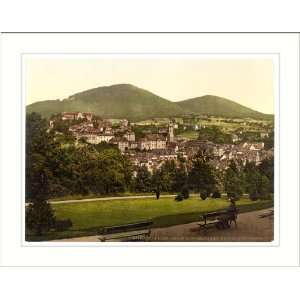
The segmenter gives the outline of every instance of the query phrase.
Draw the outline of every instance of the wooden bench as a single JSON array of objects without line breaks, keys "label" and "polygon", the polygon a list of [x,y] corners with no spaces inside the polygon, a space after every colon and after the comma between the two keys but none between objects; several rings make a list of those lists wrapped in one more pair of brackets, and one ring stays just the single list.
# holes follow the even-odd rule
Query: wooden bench
[{"label": "wooden bench", "polygon": [[270,209],[269,211],[259,215],[260,218],[270,217],[274,217],[274,209]]},{"label": "wooden bench", "polygon": [[208,228],[217,228],[221,229],[221,226],[218,227],[218,225],[221,225],[222,221],[226,219],[230,222],[228,223],[231,224],[232,220],[236,225],[237,213],[232,212],[224,210],[222,211],[212,212],[204,214],[200,216],[200,223],[197,224],[200,226],[200,230],[203,229],[206,234]]},{"label": "wooden bench", "polygon": [[151,230],[151,226],[153,225],[153,221],[148,220],[136,223],[132,223],[123,225],[107,227],[100,228],[98,231],[98,239],[103,242],[108,241],[118,240],[123,241],[144,241],[150,236]]}]

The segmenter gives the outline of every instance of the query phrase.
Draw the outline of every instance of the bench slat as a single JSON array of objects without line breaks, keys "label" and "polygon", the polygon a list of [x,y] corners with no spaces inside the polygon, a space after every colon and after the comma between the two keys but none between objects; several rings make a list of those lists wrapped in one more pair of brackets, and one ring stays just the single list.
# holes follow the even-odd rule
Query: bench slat
[{"label": "bench slat", "polygon": [[216,224],[220,221],[219,220],[215,220],[213,221],[209,221],[205,223],[206,222],[201,222],[197,224],[201,226],[206,226]]},{"label": "bench slat", "polygon": [[99,229],[98,233],[104,235],[115,233],[125,232],[139,230],[151,228],[149,227],[154,223],[151,221],[142,221],[144,222],[126,224],[122,225],[108,227],[104,227]]},{"label": "bench slat", "polygon": [[127,232],[112,233],[110,234],[100,235],[98,236],[99,240],[104,241],[119,239],[127,238],[130,237],[134,237],[143,235],[147,235],[150,234],[150,229],[142,229],[144,230],[139,230]]}]

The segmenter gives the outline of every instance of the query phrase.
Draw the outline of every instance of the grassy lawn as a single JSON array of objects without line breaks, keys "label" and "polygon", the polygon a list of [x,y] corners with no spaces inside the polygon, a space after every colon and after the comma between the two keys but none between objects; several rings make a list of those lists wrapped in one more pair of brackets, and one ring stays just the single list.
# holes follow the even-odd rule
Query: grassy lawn
[{"label": "grassy lawn", "polygon": [[[42,240],[47,240],[70,237],[91,235],[95,235],[100,227],[107,226],[118,225],[135,222],[147,219],[152,219],[154,223],[154,227],[162,227],[187,223],[199,220],[199,215],[206,212],[220,210],[226,208],[229,204],[228,200],[224,199],[212,199],[202,200],[198,197],[192,197],[181,202],[174,201],[174,198],[161,198],[160,200],[152,199],[136,199],[118,200],[100,201],[80,203],[60,204],[53,205],[57,219],[63,219],[70,218],[73,223],[73,227],[66,231],[60,232],[51,232],[42,238]],[[262,200],[253,202],[247,199],[242,199],[236,202],[240,212],[262,209],[273,206],[273,202],[268,200]],[[30,237],[33,241],[36,238]]]}]

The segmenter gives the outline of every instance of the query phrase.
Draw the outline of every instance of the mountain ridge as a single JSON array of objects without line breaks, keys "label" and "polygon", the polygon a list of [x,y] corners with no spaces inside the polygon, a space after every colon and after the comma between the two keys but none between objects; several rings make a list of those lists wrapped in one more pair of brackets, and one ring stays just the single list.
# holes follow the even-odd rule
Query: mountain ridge
[{"label": "mountain ridge", "polygon": [[174,102],[159,96],[153,93],[130,84],[117,84],[115,85],[97,87],[76,93],[63,100],[48,100],[36,102],[27,106],[27,113],[36,112],[45,117],[49,117],[53,114],[60,113],[66,111],[78,111],[91,112],[104,118],[126,118],[132,121],[137,121],[159,117],[172,117],[197,114],[214,115],[220,117],[268,119],[274,115],[265,114],[254,110],[228,99],[212,95],[206,95],[180,101]]}]

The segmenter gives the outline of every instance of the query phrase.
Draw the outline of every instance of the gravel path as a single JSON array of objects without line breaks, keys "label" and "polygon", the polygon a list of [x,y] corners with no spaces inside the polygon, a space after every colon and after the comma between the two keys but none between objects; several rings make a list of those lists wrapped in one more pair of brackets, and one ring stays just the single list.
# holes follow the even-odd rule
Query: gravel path
[{"label": "gravel path", "polygon": [[152,229],[151,241],[208,241],[212,242],[233,241],[255,241],[266,242],[274,240],[274,221],[273,217],[267,217],[261,218],[260,215],[267,213],[271,210],[267,209],[268,210],[263,210],[240,214],[237,220],[237,228],[233,223],[230,229],[223,230],[219,230],[215,228],[208,229],[206,234],[202,231],[199,230],[198,222],[195,222],[187,224],[173,226],[165,228]]},{"label": "gravel path", "polygon": [[[128,200],[135,199],[156,198],[155,195],[144,195],[139,196],[126,196],[106,197],[98,198],[84,199],[80,199],[56,201],[48,201],[52,204],[62,204],[75,203],[92,202],[99,201],[118,200]],[[160,195],[160,198],[174,197],[177,196],[172,194],[170,195]]]},{"label": "gravel path", "polygon": [[[141,195],[139,196],[123,196],[107,197],[93,198],[85,199],[81,199],[61,200],[50,200],[49,203],[53,204],[51,205],[60,204],[68,204],[75,203],[92,202],[99,201],[118,200],[122,200],[141,199],[150,198],[154,199],[157,197],[154,195]],[[160,199],[161,198],[175,197],[177,195],[173,194],[168,194],[166,195],[160,195]],[[190,194],[190,196],[195,196],[199,194],[197,194]],[[31,203],[26,203],[25,206],[27,206]]]}]

